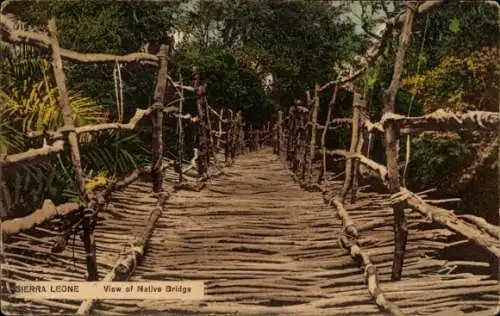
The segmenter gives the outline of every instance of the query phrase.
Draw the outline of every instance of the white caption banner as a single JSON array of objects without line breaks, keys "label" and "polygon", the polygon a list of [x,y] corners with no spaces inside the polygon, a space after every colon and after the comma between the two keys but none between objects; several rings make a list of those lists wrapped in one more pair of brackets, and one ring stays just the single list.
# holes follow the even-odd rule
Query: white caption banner
[{"label": "white caption banner", "polygon": [[32,281],[19,281],[9,286],[8,290],[11,296],[18,298],[39,299],[73,299],[77,300],[94,299],[153,299],[157,300],[168,299],[195,300],[202,300],[204,297],[204,281],[159,281],[137,282],[81,282],[59,281],[42,282]]}]

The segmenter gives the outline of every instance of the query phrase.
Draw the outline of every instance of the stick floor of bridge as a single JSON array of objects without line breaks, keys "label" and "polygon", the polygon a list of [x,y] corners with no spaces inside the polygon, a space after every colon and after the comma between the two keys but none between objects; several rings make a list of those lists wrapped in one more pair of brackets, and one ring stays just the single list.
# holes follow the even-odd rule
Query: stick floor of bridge
[{"label": "stick floor of bridge", "polygon": [[[382,314],[368,293],[362,270],[339,244],[338,238],[342,228],[334,209],[324,204],[320,193],[307,192],[297,185],[270,149],[240,155],[232,167],[224,169],[226,174],[209,180],[207,187],[200,192],[182,190],[173,193],[155,227],[143,260],[136,267],[130,281],[171,280],[199,280],[205,282],[205,299],[200,301],[148,300],[100,300],[93,310],[96,315],[177,315],[195,314],[282,315],[378,315]],[[494,315],[500,299],[500,285],[486,270],[463,271],[463,266],[491,267],[488,258],[477,258],[471,263],[467,253],[450,260],[439,259],[438,252],[444,249],[451,249],[465,240],[446,228],[429,224],[427,219],[409,209],[405,210],[409,227],[408,241],[402,281],[390,282],[394,248],[393,217],[390,196],[373,192],[366,188],[358,191],[358,202],[345,206],[360,233],[358,243],[376,266],[381,287],[387,299],[399,306],[406,315]],[[80,238],[76,238],[60,252],[55,253],[50,250],[57,238],[51,230],[56,223],[49,221],[37,229],[8,237],[3,244],[2,280],[82,281],[86,272],[84,247]],[[155,208],[157,199],[152,192],[151,182],[138,181],[113,194],[110,204],[100,214],[95,233],[100,281],[111,270],[133,240],[145,232],[145,221]],[[2,297],[2,311],[18,315],[73,315],[82,302],[71,300],[15,300]],[[170,189],[177,176],[169,169],[163,184]],[[340,192],[343,180],[337,179],[328,185],[333,192]]]},{"label": "stick floor of bridge", "polygon": [[[168,201],[164,213],[157,223],[145,258],[135,272],[132,280],[205,280],[205,299],[201,302],[144,301],[136,304],[146,313],[156,311],[205,312],[273,313],[320,313],[313,302],[342,294],[341,301],[355,303],[350,312],[363,311],[378,314],[378,310],[367,292],[361,271],[344,250],[339,247],[338,236],[341,226],[332,209],[325,205],[320,194],[304,191],[294,182],[277,157],[267,150],[240,156],[233,166],[225,169],[225,175],[210,181],[202,192],[184,191],[175,192]],[[343,305],[329,310],[327,314],[346,311]]]},{"label": "stick floor of bridge", "polygon": [[[369,295],[362,270],[337,241],[342,228],[334,209],[324,204],[320,192],[306,192],[297,185],[276,156],[268,149],[239,156],[233,166],[225,169],[225,175],[211,180],[202,192],[180,191],[173,194],[156,226],[144,259],[136,269],[132,281],[161,280],[201,280],[205,282],[205,299],[201,301],[146,300],[142,301],[102,301],[97,311],[151,315],[179,314],[298,315],[382,315],[381,311]],[[345,206],[360,230],[359,244],[377,267],[381,287],[387,298],[397,305],[406,315],[463,315],[463,311],[489,316],[500,298],[498,281],[485,274],[452,272],[459,263],[438,259],[437,252],[450,244],[448,237],[455,234],[441,227],[421,228],[428,221],[417,213],[406,210],[410,233],[408,239],[402,281],[390,282],[394,246],[393,215],[388,196],[362,189],[358,194],[358,202]],[[330,187],[334,192],[341,192],[342,180],[331,182]]]}]

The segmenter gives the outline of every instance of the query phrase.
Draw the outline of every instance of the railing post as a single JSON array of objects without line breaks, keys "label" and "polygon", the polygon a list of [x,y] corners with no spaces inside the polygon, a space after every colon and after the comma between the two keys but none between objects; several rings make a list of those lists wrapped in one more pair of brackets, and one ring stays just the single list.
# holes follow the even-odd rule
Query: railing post
[{"label": "railing post", "polygon": [[95,212],[90,202],[90,195],[85,186],[85,181],[81,164],[81,160],[77,135],[75,131],[75,126],[70,105],[66,84],[66,79],[63,68],[63,64],[61,56],[61,49],[59,44],[57,28],[55,19],[51,18],[48,23],[48,27],[51,37],[52,59],[54,74],[58,90],[58,103],[62,116],[64,129],[66,130],[65,135],[69,148],[71,160],[75,174],[77,187],[80,199],[85,206],[83,225],[83,240],[86,253],[87,274],[87,281],[98,281],[98,271],[96,259],[95,242],[93,231],[95,224],[94,218]]},{"label": "railing post", "polygon": [[231,142],[231,147],[230,145],[231,150],[230,155],[231,153],[231,159],[233,162],[236,156],[236,155],[238,144],[238,138],[240,131],[240,125],[241,113],[238,111],[235,116],[233,120],[232,134],[233,134]]},{"label": "railing post", "polygon": [[334,104],[335,104],[338,90],[338,85],[335,85],[333,92],[333,94],[328,106],[327,116],[326,117],[324,126],[321,137],[322,160],[322,168],[320,176],[318,179],[318,184],[321,180],[326,186],[327,182],[327,177],[326,144],[326,136],[328,132],[330,122],[333,110]]},{"label": "railing post", "polygon": [[283,129],[283,112],[284,111],[280,110],[278,112],[278,119],[276,129],[276,135],[277,133],[276,140],[276,154],[281,155],[282,151],[282,147]]},{"label": "railing post", "polygon": [[209,161],[208,152],[208,142],[206,121],[205,116],[203,104],[205,93],[205,87],[199,84],[199,75],[197,72],[197,68],[193,65],[192,72],[193,86],[195,90],[196,96],[196,102],[198,113],[198,130],[199,152],[197,166],[198,164],[198,175],[202,180],[206,175]]},{"label": "railing post", "polygon": [[238,153],[241,154],[245,152],[246,152],[245,135],[245,131],[244,129],[245,123],[243,120],[242,114],[240,110],[239,112],[238,129]]},{"label": "railing post", "polygon": [[251,125],[250,124],[248,133],[249,143],[249,150],[250,152],[254,151],[254,139],[253,126]]},{"label": "railing post", "polygon": [[[364,138],[363,129],[363,122],[367,119],[366,108],[366,102],[360,94],[355,94],[359,99],[355,100],[354,107],[358,109],[358,121],[356,125],[357,131],[357,137],[358,137],[355,150],[355,154],[362,154],[365,142]],[[359,160],[358,158],[354,158],[353,161],[352,175],[351,196],[351,204],[355,202],[358,188]]]},{"label": "railing post", "polygon": [[[359,138],[359,133],[360,111],[359,104],[361,101],[361,95],[355,91],[353,97],[353,111],[351,127],[351,136],[350,147],[349,152],[353,154],[356,153],[356,149],[358,144]],[[353,159],[348,157],[346,160],[345,175],[345,179],[341,195],[341,202],[344,203],[349,191],[353,184]]]},{"label": "railing post", "polygon": [[[179,183],[183,183],[183,171],[182,169],[183,165],[184,137],[184,133],[182,117],[183,109],[184,93],[184,89],[181,88],[180,91],[181,95],[180,96],[179,106],[178,119],[178,167],[179,179]],[[180,82],[181,86],[183,85],[182,78],[181,76],[180,78]]]},{"label": "railing post", "polygon": [[255,133],[255,143],[256,151],[257,151],[261,148],[261,144],[260,133],[261,130],[256,130]]},{"label": "railing post", "polygon": [[289,166],[294,172],[294,156],[296,144],[295,138],[296,134],[296,118],[295,107],[291,106],[289,110],[288,119],[289,123],[288,126],[287,149],[287,159]]},{"label": "railing post", "polygon": [[[399,43],[394,66],[393,76],[389,87],[385,90],[383,95],[384,103],[383,115],[395,113],[395,108],[396,98],[400,84],[400,79],[403,69],[406,52],[409,45],[412,31],[413,19],[415,14],[416,6],[415,2],[408,2],[404,18],[404,22],[399,39]],[[408,232],[408,228],[404,211],[404,205],[402,201],[393,204],[395,241],[395,252],[391,279],[395,281],[400,279],[403,267]],[[389,193],[394,194],[400,192],[399,168],[398,163],[399,131],[397,127],[392,123],[385,126],[385,148],[387,163]]]},{"label": "railing post", "polygon": [[163,112],[166,96],[168,72],[168,61],[169,45],[162,44],[158,53],[159,63],[159,68],[157,76],[155,90],[153,99],[154,111],[151,116],[152,126],[152,170],[153,192],[158,192],[162,191],[163,175],[163,116]]},{"label": "railing post", "polygon": [[226,131],[225,155],[225,159],[226,163],[229,163],[229,158],[231,157],[231,153],[233,144],[233,137],[235,137],[234,132],[234,126],[235,126],[233,110],[229,109],[230,116],[229,117],[229,122],[228,127]]},{"label": "railing post", "polygon": [[210,115],[211,117],[211,112],[209,108],[208,101],[207,102],[206,90],[203,97],[203,100],[205,105],[204,109],[206,117],[207,136],[207,150],[208,160],[210,160],[210,156],[214,158],[215,163],[216,159],[214,152],[214,143],[212,129],[211,120]]},{"label": "railing post", "polygon": [[218,153],[221,149],[221,143],[223,132],[222,126],[223,122],[223,120],[224,108],[221,108],[219,115],[220,115],[218,123],[219,133],[217,140],[217,144],[216,144]]},{"label": "railing post", "polygon": [[320,105],[319,94],[319,85],[320,84],[316,83],[314,88],[313,107],[312,106],[311,121],[310,138],[309,151],[307,157],[307,165],[306,170],[308,177],[308,183],[312,185],[313,171],[313,162],[315,157],[316,149],[316,140],[318,113]]}]

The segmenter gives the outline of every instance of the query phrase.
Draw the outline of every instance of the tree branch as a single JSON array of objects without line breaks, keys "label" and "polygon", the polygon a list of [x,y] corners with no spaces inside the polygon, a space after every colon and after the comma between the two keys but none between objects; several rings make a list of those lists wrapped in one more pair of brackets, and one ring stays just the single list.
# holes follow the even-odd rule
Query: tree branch
[{"label": "tree branch", "polygon": [[[363,56],[359,56],[362,62],[362,66],[351,74],[329,82],[320,87],[320,92],[335,84],[342,86],[354,80],[364,73],[367,69],[370,66],[375,62],[380,55],[386,41],[391,37],[393,29],[402,25],[404,21],[404,15],[399,14],[389,19],[384,23],[383,23],[378,36],[380,39],[373,41],[370,47]],[[419,6],[416,13],[420,15],[438,7],[447,1],[445,0],[427,0]]]},{"label": "tree branch", "polygon": [[[134,62],[145,61],[157,65],[158,63],[158,57],[154,55],[146,53],[133,53],[125,55],[104,54],[98,53],[83,53],[61,48],[60,53],[64,59],[87,63],[120,62]],[[47,49],[51,49],[51,40],[48,35],[31,31],[15,30],[13,21],[5,15],[0,15],[0,38],[4,41],[11,43],[25,43],[34,46],[41,47]]]},{"label": "tree branch", "polygon": [[44,157],[53,155],[63,151],[64,149],[64,140],[59,140],[55,142],[50,146],[44,146],[40,148],[36,149],[30,149],[27,151],[20,153],[6,156],[4,160],[0,160],[0,165],[6,165],[12,163],[17,163],[25,161],[29,161],[39,157]]}]

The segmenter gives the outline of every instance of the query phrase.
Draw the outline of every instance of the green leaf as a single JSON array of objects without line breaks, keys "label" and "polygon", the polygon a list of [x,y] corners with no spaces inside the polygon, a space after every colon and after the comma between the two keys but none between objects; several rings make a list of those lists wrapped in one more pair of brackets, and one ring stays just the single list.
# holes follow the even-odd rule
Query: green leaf
[{"label": "green leaf", "polygon": [[460,23],[458,19],[456,17],[451,20],[449,25],[449,29],[451,32],[456,34],[456,33],[460,32]]}]

